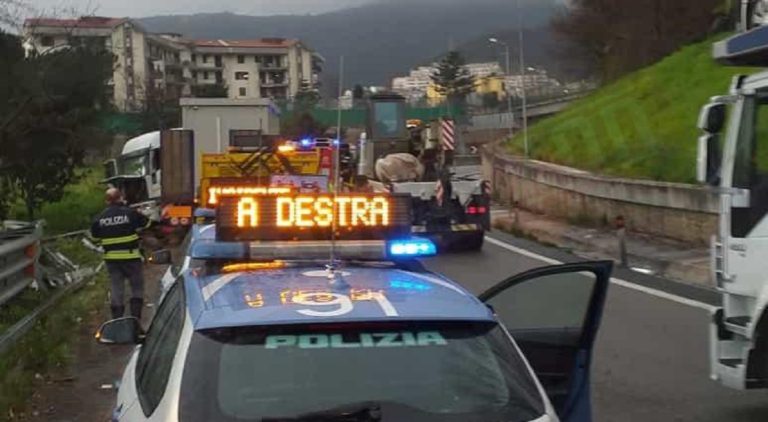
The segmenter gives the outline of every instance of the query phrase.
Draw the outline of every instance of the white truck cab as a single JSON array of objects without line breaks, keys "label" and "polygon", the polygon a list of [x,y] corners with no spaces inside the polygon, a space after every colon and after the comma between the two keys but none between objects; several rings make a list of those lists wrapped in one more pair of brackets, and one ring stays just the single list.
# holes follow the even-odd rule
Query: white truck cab
[{"label": "white truck cab", "polygon": [[[700,182],[710,184],[720,195],[719,232],[712,244],[712,274],[722,298],[722,306],[712,313],[710,342],[711,362],[711,377],[726,386],[739,389],[768,388],[768,382],[768,234],[768,71],[749,76],[738,76],[734,78],[728,95],[715,97],[701,111],[698,127],[705,133],[699,139],[699,146],[697,175]],[[768,67],[768,26],[759,26],[714,44],[714,56],[719,62],[732,65]]]},{"label": "white truck cab", "polygon": [[155,206],[161,195],[161,177],[162,173],[160,155],[161,146],[160,137],[160,131],[153,131],[128,140],[123,147],[121,154],[117,159],[108,160],[105,164],[107,176],[106,182],[118,186],[123,190],[128,202],[133,205],[146,210],[153,221],[160,221],[159,208]]}]

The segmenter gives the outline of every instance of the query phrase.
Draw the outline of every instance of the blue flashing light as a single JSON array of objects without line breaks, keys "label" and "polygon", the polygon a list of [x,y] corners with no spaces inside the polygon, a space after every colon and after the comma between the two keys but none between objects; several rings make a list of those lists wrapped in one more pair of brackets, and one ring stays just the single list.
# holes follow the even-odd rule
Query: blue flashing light
[{"label": "blue flashing light", "polygon": [[427,239],[411,239],[407,240],[392,241],[388,243],[388,249],[390,256],[395,258],[400,257],[408,257],[431,256],[436,255],[437,251],[436,245],[431,241]]},{"label": "blue flashing light", "polygon": [[300,143],[302,147],[307,148],[312,146],[312,139],[306,138],[300,140]]},{"label": "blue flashing light", "polygon": [[339,139],[334,139],[333,141],[333,145],[335,146],[339,146],[340,144],[340,143]]}]

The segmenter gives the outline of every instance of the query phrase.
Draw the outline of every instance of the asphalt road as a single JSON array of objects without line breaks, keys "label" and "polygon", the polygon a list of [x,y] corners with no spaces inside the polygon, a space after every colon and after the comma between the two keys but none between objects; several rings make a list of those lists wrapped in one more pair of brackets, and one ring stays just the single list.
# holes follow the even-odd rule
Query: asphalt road
[{"label": "asphalt road", "polygon": [[[613,275],[630,283],[629,288],[622,283],[611,283],[602,324],[595,349],[592,373],[593,410],[596,421],[768,421],[768,390],[738,391],[728,389],[710,380],[708,369],[708,330],[709,312],[706,308],[718,301],[715,294],[653,277],[621,270]],[[428,267],[462,283],[474,293],[480,293],[506,277],[525,270],[550,264],[525,253],[514,252],[487,241],[482,252],[445,255],[425,261]],[[491,236],[513,246],[563,262],[580,260],[572,255],[495,232]],[[652,293],[657,291],[674,295],[673,300]],[[651,294],[642,290],[643,286],[652,288]]]}]

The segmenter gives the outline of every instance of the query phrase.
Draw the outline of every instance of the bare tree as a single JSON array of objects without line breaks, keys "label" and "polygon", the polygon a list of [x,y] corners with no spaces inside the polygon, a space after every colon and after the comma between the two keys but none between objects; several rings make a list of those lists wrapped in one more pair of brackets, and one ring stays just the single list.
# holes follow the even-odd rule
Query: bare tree
[{"label": "bare tree", "polygon": [[0,29],[4,29],[19,33],[21,29],[21,23],[24,16],[28,16],[34,13],[34,10],[28,2],[24,0],[0,0]]},{"label": "bare tree", "polygon": [[581,50],[578,54],[587,56],[604,80],[612,80],[628,72],[657,61],[683,45],[703,39],[710,33],[716,20],[729,12],[729,7],[723,4],[725,0],[573,0],[565,13],[554,21],[555,30],[575,43]]}]

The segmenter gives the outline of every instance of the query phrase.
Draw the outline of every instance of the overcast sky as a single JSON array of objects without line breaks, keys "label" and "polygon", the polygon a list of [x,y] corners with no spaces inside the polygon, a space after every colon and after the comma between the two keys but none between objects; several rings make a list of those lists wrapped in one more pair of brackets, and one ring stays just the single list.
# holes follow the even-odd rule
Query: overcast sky
[{"label": "overcast sky", "polygon": [[55,10],[74,10],[103,16],[130,17],[140,17],[163,14],[185,14],[205,12],[228,12],[251,15],[298,14],[315,14],[368,3],[375,0],[27,0],[34,8],[39,9],[38,14],[48,14]]}]

